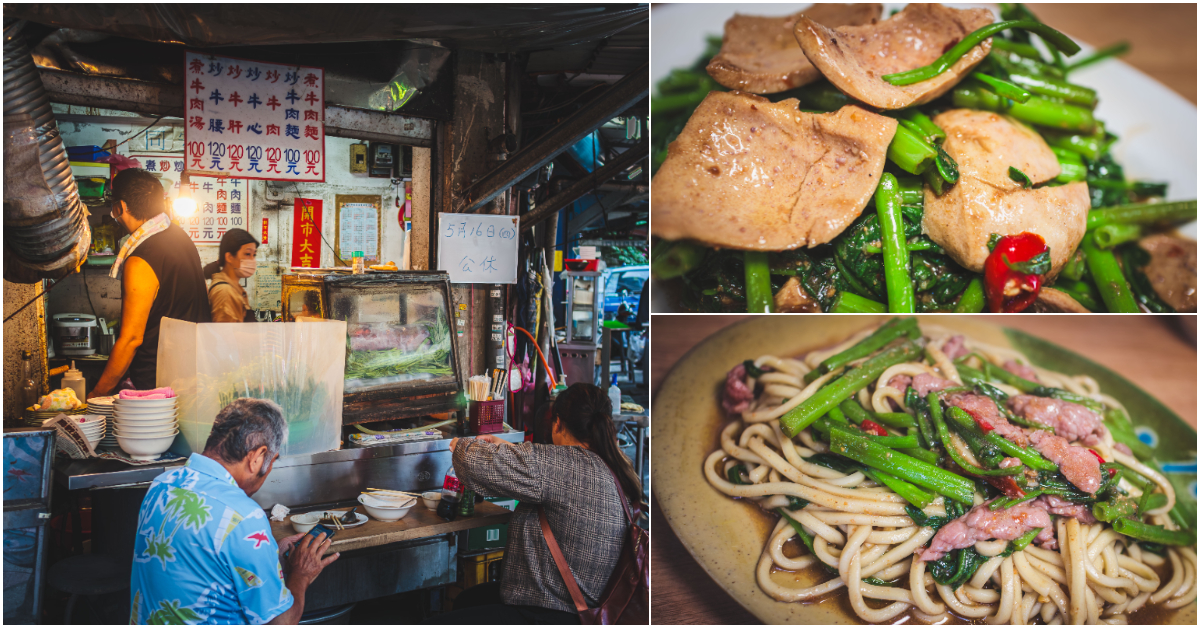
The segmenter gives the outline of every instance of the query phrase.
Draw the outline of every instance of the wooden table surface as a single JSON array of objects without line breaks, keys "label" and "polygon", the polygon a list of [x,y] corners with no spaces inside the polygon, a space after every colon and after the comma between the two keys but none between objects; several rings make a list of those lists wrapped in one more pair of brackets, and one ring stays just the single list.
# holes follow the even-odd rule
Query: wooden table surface
[{"label": "wooden table surface", "polygon": [[[1195,428],[1197,422],[1195,316],[1105,315],[1072,316],[1056,315],[1019,315],[997,316],[975,315],[991,323],[1020,329],[1076,352],[1120,374],[1158,399]],[[653,526],[652,561],[652,616],[655,623],[743,624],[759,622],[712,581],[686,550],[667,524]],[[677,315],[655,314],[653,318],[655,333],[651,335],[652,396],[675,363],[690,349],[718,330],[744,319],[751,315]],[[660,521],[658,503],[653,502],[652,521]],[[1180,325],[1189,323],[1193,339],[1187,338]]]},{"label": "wooden table surface", "polygon": [[[508,510],[489,502],[476,503],[474,516],[468,517],[458,517],[452,521],[446,521],[418,501],[405,517],[395,522],[382,522],[368,516],[368,522],[360,526],[337,531],[330,548],[330,553],[373,547],[471,529],[507,523],[512,513]],[[271,521],[272,534],[277,541],[297,533],[289,521],[281,522]],[[360,506],[359,513],[366,515],[365,509]],[[330,509],[345,512],[350,508]]]}]

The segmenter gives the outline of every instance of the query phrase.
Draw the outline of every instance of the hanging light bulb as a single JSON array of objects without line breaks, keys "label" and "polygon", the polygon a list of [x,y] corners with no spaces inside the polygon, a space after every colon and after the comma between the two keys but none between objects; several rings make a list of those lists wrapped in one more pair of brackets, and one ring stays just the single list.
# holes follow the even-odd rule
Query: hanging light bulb
[{"label": "hanging light bulb", "polygon": [[189,189],[190,177],[186,172],[181,177],[179,196],[174,200],[173,206],[174,214],[178,217],[195,215],[197,209],[197,205],[195,201],[191,196]]}]

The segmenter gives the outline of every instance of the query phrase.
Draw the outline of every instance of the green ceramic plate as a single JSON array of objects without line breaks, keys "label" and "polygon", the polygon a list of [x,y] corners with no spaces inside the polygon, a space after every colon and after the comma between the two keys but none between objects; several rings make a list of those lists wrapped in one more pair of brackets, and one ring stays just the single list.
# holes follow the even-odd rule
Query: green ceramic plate
[{"label": "green ceramic plate", "polygon": [[[710,487],[700,471],[705,457],[718,448],[718,435],[725,421],[716,396],[729,369],[746,359],[763,355],[794,356],[841,341],[886,318],[865,316],[783,317],[756,317],[722,330],[693,349],[676,365],[655,395],[653,406],[652,445],[653,490],[666,520],[695,559],[720,586],[758,618],[767,623],[823,624],[860,623],[841,594],[815,604],[779,602],[760,592],[753,571],[773,521],[751,504],[734,501]],[[1117,374],[1059,346],[1021,332],[959,317],[920,317],[923,324],[939,325],[991,344],[1011,347],[1024,353],[1034,364],[1057,371],[1090,375],[1125,405],[1144,440],[1149,440],[1182,501],[1193,514],[1196,507],[1196,432],[1171,410]],[[1196,604],[1172,611],[1155,609],[1132,617],[1139,623],[1196,625]],[[800,573],[791,587],[815,584],[816,578]]]}]

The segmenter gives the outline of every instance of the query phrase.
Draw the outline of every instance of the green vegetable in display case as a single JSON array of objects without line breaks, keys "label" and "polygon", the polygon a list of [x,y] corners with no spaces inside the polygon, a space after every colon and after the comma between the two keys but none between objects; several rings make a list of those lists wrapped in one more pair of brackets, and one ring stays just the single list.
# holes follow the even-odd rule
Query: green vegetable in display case
[{"label": "green vegetable in display case", "polygon": [[422,327],[428,336],[412,350],[406,350],[402,347],[378,350],[355,350],[353,341],[348,337],[345,380],[375,379],[407,374],[426,374],[436,376],[447,376],[453,374],[450,364],[450,330],[445,312],[439,309],[433,322],[425,325],[418,324],[406,327]]}]

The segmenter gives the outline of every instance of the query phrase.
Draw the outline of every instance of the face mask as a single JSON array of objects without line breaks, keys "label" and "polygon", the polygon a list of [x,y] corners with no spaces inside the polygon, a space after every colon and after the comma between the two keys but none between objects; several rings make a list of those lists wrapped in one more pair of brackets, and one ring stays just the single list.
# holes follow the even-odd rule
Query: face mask
[{"label": "face mask", "polygon": [[253,275],[256,270],[256,259],[244,259],[240,261],[240,265],[235,271],[236,275],[242,278],[247,278]]}]

